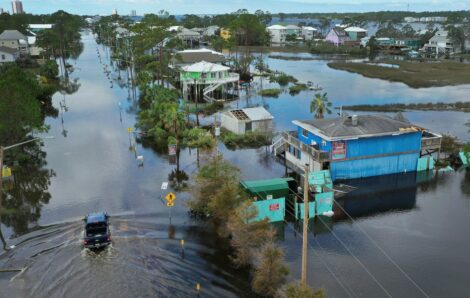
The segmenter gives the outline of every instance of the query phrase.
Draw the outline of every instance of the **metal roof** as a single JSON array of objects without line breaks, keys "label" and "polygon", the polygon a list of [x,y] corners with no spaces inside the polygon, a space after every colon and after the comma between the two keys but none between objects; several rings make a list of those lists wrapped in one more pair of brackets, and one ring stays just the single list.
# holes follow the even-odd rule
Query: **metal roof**
[{"label": "metal roof", "polygon": [[286,29],[286,27],[281,25],[273,25],[268,27],[265,29],[272,30],[282,30]]},{"label": "metal roof", "polygon": [[264,199],[266,198],[266,195],[270,194],[276,197],[283,197],[287,196],[289,191],[289,187],[288,182],[290,181],[294,181],[294,179],[290,177],[286,178],[278,178],[261,180],[241,181],[240,184],[251,193],[259,198]]},{"label": "metal roof", "polygon": [[4,30],[0,35],[0,40],[19,40],[21,39],[26,40],[26,36],[17,30]]},{"label": "metal roof", "polygon": [[[258,121],[262,120],[273,119],[274,117],[263,107],[255,107],[251,108],[248,108],[242,109],[243,113],[252,121]],[[243,119],[238,119],[241,120],[245,120]]]},{"label": "metal roof", "polygon": [[359,27],[348,27],[344,29],[346,32],[367,32],[367,30]]},{"label": "metal roof", "polygon": [[211,72],[226,71],[230,69],[230,68],[225,66],[208,62],[204,61],[200,61],[202,62],[195,63],[191,65],[183,66],[182,69],[183,70],[187,72]]},{"label": "metal roof", "polygon": [[[352,139],[362,137],[371,137],[385,135],[400,134],[415,131],[419,131],[424,129],[409,123],[407,119],[402,115],[398,115],[394,118],[384,115],[360,115],[358,116],[349,116],[345,117],[321,119],[300,121],[296,120],[293,123],[317,135],[321,136],[327,140],[331,140]],[[357,117],[357,125],[353,125],[352,121],[352,117]]]}]

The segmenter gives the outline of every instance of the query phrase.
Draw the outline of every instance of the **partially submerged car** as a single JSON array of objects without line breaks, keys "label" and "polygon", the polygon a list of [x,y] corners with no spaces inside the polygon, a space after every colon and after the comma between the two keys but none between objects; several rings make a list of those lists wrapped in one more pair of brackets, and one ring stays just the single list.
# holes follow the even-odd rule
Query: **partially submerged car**
[{"label": "partially submerged car", "polygon": [[102,248],[108,246],[111,242],[111,235],[109,227],[109,217],[107,213],[103,212],[93,213],[87,215],[84,219],[85,223],[85,227],[83,243],[86,248]]}]

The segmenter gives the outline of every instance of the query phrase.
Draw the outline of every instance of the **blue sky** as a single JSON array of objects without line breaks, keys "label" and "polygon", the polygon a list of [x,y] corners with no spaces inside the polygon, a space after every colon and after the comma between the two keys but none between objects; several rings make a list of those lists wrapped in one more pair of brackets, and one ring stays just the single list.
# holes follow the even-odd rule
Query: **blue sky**
[{"label": "blue sky", "polygon": [[[231,12],[241,8],[245,8],[252,12],[258,9],[268,10],[275,13],[280,12],[358,12],[384,10],[407,10],[408,3],[411,11],[459,10],[470,10],[470,0],[412,0],[408,1],[398,0],[277,0],[22,0],[25,11],[32,13],[50,13],[60,9],[77,14],[100,14],[104,15],[111,14],[113,9],[117,9],[119,14],[126,15],[134,8],[140,16],[145,13],[156,12],[162,9],[166,10],[173,14],[185,14],[189,13],[200,14],[211,14]],[[0,0],[0,6],[11,12],[11,1]]]}]

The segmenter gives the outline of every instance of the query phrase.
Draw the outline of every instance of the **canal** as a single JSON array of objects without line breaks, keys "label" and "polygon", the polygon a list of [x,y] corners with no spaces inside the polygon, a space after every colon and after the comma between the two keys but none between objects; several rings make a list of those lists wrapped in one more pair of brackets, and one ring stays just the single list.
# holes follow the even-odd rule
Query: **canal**
[{"label": "canal", "polygon": [[[134,127],[137,105],[128,95],[128,90],[115,82],[111,84],[106,76],[104,64],[110,64],[104,48],[96,44],[91,34],[84,32],[83,37],[84,51],[74,65],[75,70],[71,76],[81,85],[75,94],[54,94],[53,104],[61,111],[57,118],[48,118],[49,134],[57,138],[44,141],[45,162],[36,173],[19,177],[6,188],[18,212],[2,218],[1,229],[11,250],[0,252],[0,268],[25,268],[22,273],[0,274],[1,296],[173,296],[182,297],[195,295],[195,283],[200,283],[205,297],[251,296],[248,272],[230,267],[230,251],[225,242],[216,237],[209,225],[189,217],[185,203],[190,194],[178,191],[170,223],[168,209],[160,198],[167,193],[160,189],[176,166],[169,164],[168,157],[136,143],[137,153],[129,149],[135,142],[133,135],[129,136],[127,127]],[[309,282],[313,287],[323,287],[330,297],[364,296],[438,296],[459,297],[467,295],[466,278],[470,272],[470,241],[465,230],[470,224],[470,173],[462,170],[455,173],[440,173],[432,177],[411,174],[347,181],[358,189],[339,200],[333,218],[318,218],[310,223]],[[319,83],[336,106],[349,104],[407,102],[467,101],[470,86],[412,89],[403,84],[386,82],[328,68],[324,60],[297,61],[267,58],[270,67],[296,76],[299,80]],[[291,129],[291,119],[311,117],[308,108],[313,92],[305,91],[293,96],[285,92],[277,98],[264,98],[256,95],[244,96],[231,106],[265,105],[275,117],[276,131]],[[265,148],[231,151],[220,144],[219,149],[225,157],[240,168],[245,179],[278,178],[284,174],[284,167],[266,154]],[[100,254],[85,252],[81,246],[82,218],[88,212],[106,210],[112,217],[113,247]],[[405,113],[411,121],[439,132],[450,132],[462,138],[469,137],[463,125],[469,114],[454,112],[414,112]],[[300,278],[301,244],[300,229],[294,224],[281,224],[276,226],[291,272],[290,279]],[[184,150],[181,156],[181,167],[189,177],[197,170],[196,151]],[[185,239],[185,254],[182,258],[180,239]],[[135,155],[144,156],[144,165],[140,167]],[[38,184],[37,192],[25,191]]]}]

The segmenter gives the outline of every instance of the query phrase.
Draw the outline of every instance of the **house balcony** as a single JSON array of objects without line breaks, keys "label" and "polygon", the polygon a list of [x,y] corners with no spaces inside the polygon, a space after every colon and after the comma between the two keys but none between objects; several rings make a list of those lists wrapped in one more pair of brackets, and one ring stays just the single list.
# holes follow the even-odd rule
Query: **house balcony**
[{"label": "house balcony", "polygon": [[273,154],[277,155],[281,153],[285,150],[286,144],[293,146],[299,149],[304,154],[308,154],[312,159],[314,161],[321,163],[330,161],[330,153],[326,151],[322,151],[317,149],[302,142],[297,138],[297,131],[291,131],[289,132],[283,132],[279,135],[277,139],[275,139],[271,147]]},{"label": "house balcony", "polygon": [[195,84],[201,85],[204,84],[219,84],[234,83],[239,81],[240,77],[238,73],[230,73],[222,77],[216,77],[212,78],[208,77],[206,78],[194,79],[190,77],[181,77],[181,82],[182,82],[188,85]]}]

